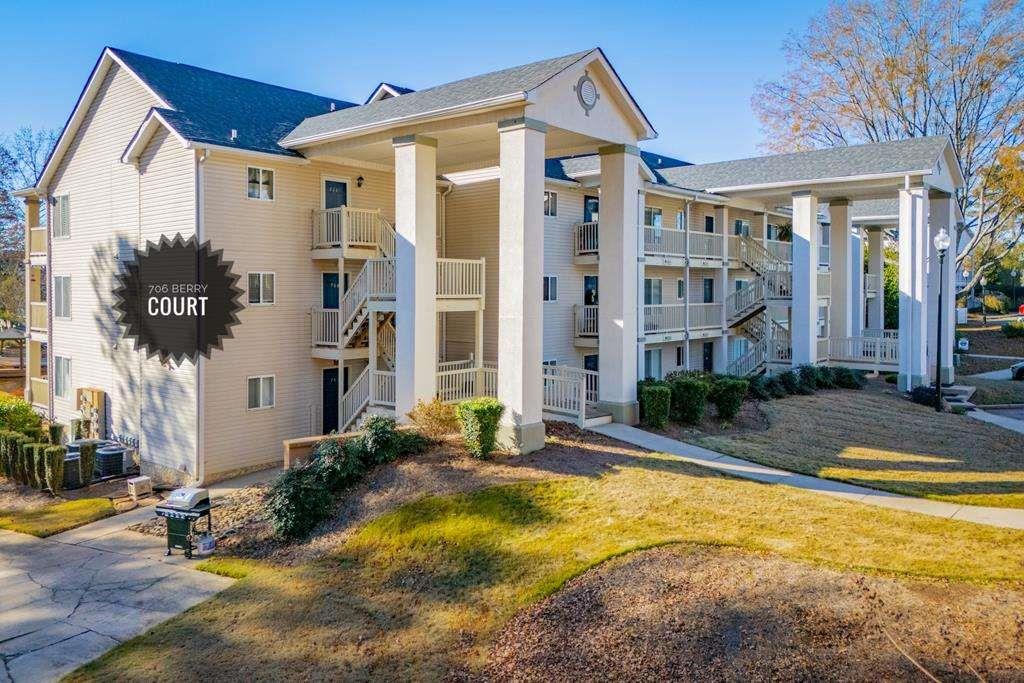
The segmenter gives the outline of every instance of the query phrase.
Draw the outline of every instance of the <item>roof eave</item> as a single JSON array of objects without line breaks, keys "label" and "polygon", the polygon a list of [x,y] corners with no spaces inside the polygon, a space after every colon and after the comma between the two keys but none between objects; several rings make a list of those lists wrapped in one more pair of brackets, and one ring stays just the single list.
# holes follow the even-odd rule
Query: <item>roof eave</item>
[{"label": "roof eave", "polygon": [[882,173],[832,177],[825,178],[774,182],[770,183],[762,183],[732,186],[722,186],[705,188],[708,193],[725,194],[739,192],[747,192],[763,190],[778,190],[790,187],[797,188],[815,185],[823,185],[846,182],[870,181],[921,175],[921,176],[933,174],[933,168]]},{"label": "roof eave", "polygon": [[516,92],[455,106],[442,108],[409,116],[399,117],[382,121],[300,138],[290,139],[287,135],[277,143],[287,149],[294,149],[315,144],[321,144],[379,132],[399,126],[425,123],[475,113],[482,113],[527,101],[527,95],[523,92]]},{"label": "roof eave", "polygon": [[598,53],[599,58],[618,83],[623,93],[624,98],[629,105],[631,112],[639,124],[642,130],[642,134],[637,138],[642,141],[654,139],[658,137],[658,133],[649,119],[643,111],[634,97],[605,54],[602,48],[598,47],[594,51]]}]

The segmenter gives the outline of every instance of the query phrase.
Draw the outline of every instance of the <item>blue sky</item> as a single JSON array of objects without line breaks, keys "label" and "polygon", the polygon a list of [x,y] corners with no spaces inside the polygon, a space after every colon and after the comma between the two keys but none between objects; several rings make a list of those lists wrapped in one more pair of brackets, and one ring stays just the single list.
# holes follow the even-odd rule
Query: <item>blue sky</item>
[{"label": "blue sky", "polygon": [[5,91],[0,112],[0,136],[24,125],[60,127],[64,122],[104,44],[361,103],[380,79],[418,88],[600,45],[659,131],[659,139],[645,143],[645,148],[699,163],[759,154],[762,135],[749,103],[756,82],[780,75],[785,67],[780,48],[787,31],[803,29],[824,6],[824,1],[702,3],[588,3],[524,1],[507,3],[411,3],[381,0],[316,3],[292,0],[273,2],[60,2],[5,0],[0,7],[0,24],[10,27],[0,45],[0,63],[5,64]]}]

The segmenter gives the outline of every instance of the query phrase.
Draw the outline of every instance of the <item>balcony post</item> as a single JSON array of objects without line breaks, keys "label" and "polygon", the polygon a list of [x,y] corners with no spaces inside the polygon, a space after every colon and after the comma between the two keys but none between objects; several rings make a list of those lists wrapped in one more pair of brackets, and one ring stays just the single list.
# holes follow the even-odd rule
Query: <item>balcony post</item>
[{"label": "balcony post", "polygon": [[868,329],[885,329],[884,274],[884,252],[883,231],[880,226],[869,226],[867,230],[868,238],[868,274],[877,284],[876,296],[868,303]]},{"label": "balcony post", "polygon": [[600,257],[598,264],[601,287],[598,315],[598,345],[601,375],[599,401],[602,408],[611,412],[615,421],[634,425],[639,419],[636,386],[642,355],[643,292],[637,283],[643,274],[642,255],[643,251],[642,212],[644,197],[640,189],[639,170],[639,150],[635,146],[618,144],[599,148],[601,177],[601,206],[599,226]]},{"label": "balcony post", "polygon": [[927,330],[930,318],[927,306],[926,279],[927,256],[930,250],[928,226],[928,196],[926,188],[922,185],[899,190],[899,388],[906,391],[927,382],[928,376]]},{"label": "balcony post", "polygon": [[436,222],[437,218],[436,169],[437,141],[426,137],[413,135],[394,138],[395,176],[396,260],[395,280],[396,292],[396,398],[395,412],[399,420],[408,421],[407,414],[419,400],[431,401],[436,393],[437,349],[436,278]]},{"label": "balcony post", "polygon": [[829,212],[831,220],[830,231],[830,292],[828,329],[829,335],[844,338],[852,337],[853,289],[850,254],[852,237],[852,226],[850,220],[850,202],[845,199],[832,199],[829,203]]},{"label": "balcony post", "polygon": [[728,286],[729,282],[728,273],[729,273],[730,245],[728,224],[729,220],[729,208],[725,206],[717,206],[715,210],[715,219],[716,229],[720,230],[722,242],[722,264],[716,286],[716,298],[722,301],[721,326],[723,330],[728,329],[728,314],[726,310],[725,303],[729,290]]},{"label": "balcony post", "polygon": [[33,359],[35,363],[36,373],[41,365],[39,361],[39,353],[37,349],[34,359],[31,338],[31,331],[33,291],[34,286],[38,292],[39,285],[38,276],[34,284],[32,275],[36,270],[30,264],[31,242],[32,236],[31,227],[39,227],[40,217],[39,197],[28,196],[24,198],[25,210],[25,217],[24,298],[24,315],[26,338],[23,344],[26,356],[25,364],[26,368],[24,384],[24,398],[31,404],[33,400],[31,379],[33,375]]},{"label": "balcony post", "polygon": [[865,313],[864,250],[864,238],[859,226],[855,226],[852,231],[850,241],[850,252],[849,266],[851,277],[851,294],[850,298],[851,304],[851,336],[860,337],[863,333]]},{"label": "balcony post", "polygon": [[501,351],[498,373],[497,395],[505,408],[498,436],[501,446],[522,454],[543,448],[545,432],[542,416],[543,381],[542,377],[544,224],[543,203],[546,124],[526,117],[499,121],[499,230],[498,347]]},{"label": "balcony post", "polygon": [[[928,268],[927,283],[927,308],[929,315],[936,315],[939,289],[941,279],[944,294],[943,305],[943,337],[942,342],[941,381],[946,384],[953,381],[953,348],[955,340],[955,243],[951,248],[943,266],[943,273],[939,272],[938,264],[939,260],[933,244],[934,238],[944,227],[951,236],[955,236],[957,219],[955,199],[947,193],[933,190],[929,196],[929,233],[926,248]],[[937,343],[937,321],[931,317],[932,323],[926,327],[928,342],[928,368],[930,381],[934,382],[934,376],[937,363],[936,355]]]},{"label": "balcony post", "polygon": [[817,276],[818,268],[818,241],[819,229],[817,196],[810,192],[797,192],[792,194],[793,227],[792,262],[793,272],[792,297],[790,321],[793,365],[814,364],[817,360],[817,333],[818,311]]}]

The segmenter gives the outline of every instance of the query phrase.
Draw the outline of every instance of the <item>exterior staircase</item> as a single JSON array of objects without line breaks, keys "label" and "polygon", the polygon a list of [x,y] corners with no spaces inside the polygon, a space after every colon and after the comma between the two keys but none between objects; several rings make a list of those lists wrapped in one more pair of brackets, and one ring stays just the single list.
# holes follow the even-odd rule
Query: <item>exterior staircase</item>
[{"label": "exterior staircase", "polygon": [[792,277],[791,266],[759,243],[747,236],[738,241],[739,249],[738,260],[755,274],[754,278],[729,295],[726,300],[727,325],[751,341],[751,346],[744,354],[728,364],[728,373],[739,377],[764,373],[769,362],[784,362],[792,356],[789,331],[769,315],[767,308],[770,300],[780,301],[792,298]]}]

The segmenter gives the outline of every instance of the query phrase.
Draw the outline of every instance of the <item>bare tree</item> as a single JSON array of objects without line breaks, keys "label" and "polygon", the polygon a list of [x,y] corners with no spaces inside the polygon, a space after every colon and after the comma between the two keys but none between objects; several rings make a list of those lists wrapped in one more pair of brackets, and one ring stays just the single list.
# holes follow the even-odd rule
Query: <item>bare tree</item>
[{"label": "bare tree", "polygon": [[759,84],[751,102],[764,127],[768,149],[783,151],[839,146],[940,134],[949,135],[961,162],[967,186],[956,197],[967,221],[957,234],[957,267],[972,267],[975,275],[965,289],[973,287],[985,269],[998,261],[1021,240],[1024,229],[1024,12],[1019,0],[994,0],[981,4],[957,0],[858,0],[834,3],[812,20],[804,34],[791,34],[782,46],[791,66],[781,79]]}]

